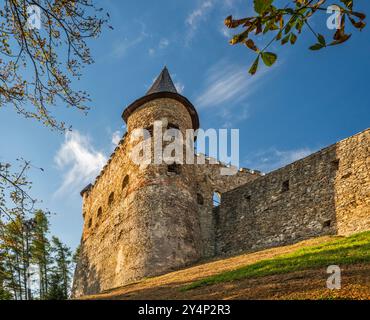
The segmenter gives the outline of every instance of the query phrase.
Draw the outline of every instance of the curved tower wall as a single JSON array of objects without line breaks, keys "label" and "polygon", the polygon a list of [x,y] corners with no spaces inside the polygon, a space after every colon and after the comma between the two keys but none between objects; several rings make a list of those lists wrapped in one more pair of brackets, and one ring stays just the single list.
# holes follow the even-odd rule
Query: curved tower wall
[{"label": "curved tower wall", "polygon": [[[132,277],[149,276],[170,271],[197,261],[201,256],[201,241],[198,208],[196,200],[196,183],[194,177],[194,166],[185,164],[177,165],[176,172],[172,172],[166,162],[158,165],[152,163],[144,168],[138,166],[132,173],[129,198],[126,209],[130,214],[130,219],[136,230],[134,234],[130,236],[130,246],[137,249],[132,255],[128,254],[126,261],[126,273],[122,275],[124,279],[131,276],[127,274],[132,272]],[[165,120],[170,124],[178,127],[185,138],[185,129],[192,129],[192,120],[186,107],[176,100],[167,98],[161,98],[145,103],[129,116],[127,125],[128,129],[128,138],[134,129],[151,127],[156,120]],[[138,142],[130,142],[128,147],[132,149]],[[122,251],[128,252],[123,246]],[[132,271],[136,269],[141,269],[137,272]]]},{"label": "curved tower wall", "polygon": [[140,140],[132,141],[129,136],[134,129],[147,128],[153,125],[154,121],[166,119],[172,125],[178,126],[184,135],[186,129],[192,128],[192,120],[186,107],[176,100],[167,98],[151,100],[137,109],[128,117],[126,136],[120,143],[92,187],[83,194],[83,209],[84,223],[80,257],[75,273],[73,289],[73,296],[92,294],[123,285],[141,278],[160,274],[183,267],[196,261],[201,257],[201,240],[196,190],[195,169],[193,165],[180,165],[178,173],[168,172],[168,165],[164,163],[159,165],[150,164],[144,168],[134,163],[130,157],[130,153]]}]

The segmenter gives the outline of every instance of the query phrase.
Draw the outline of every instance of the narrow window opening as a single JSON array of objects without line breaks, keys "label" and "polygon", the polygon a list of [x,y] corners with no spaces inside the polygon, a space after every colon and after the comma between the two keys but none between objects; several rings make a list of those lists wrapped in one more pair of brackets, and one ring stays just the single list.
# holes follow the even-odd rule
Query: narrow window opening
[{"label": "narrow window opening", "polygon": [[130,176],[126,175],[123,180],[122,185],[122,189],[124,189],[128,186],[129,182],[129,177]]},{"label": "narrow window opening", "polygon": [[204,205],[204,199],[202,195],[198,193],[197,196],[197,203],[200,205]]},{"label": "narrow window opening", "polygon": [[249,203],[251,200],[251,195],[247,195],[246,198],[247,202]]},{"label": "narrow window opening", "polygon": [[98,210],[97,216],[99,220],[102,216],[102,209],[101,206]]},{"label": "narrow window opening", "polygon": [[90,218],[88,224],[88,228],[91,228],[92,224],[92,218]]},{"label": "narrow window opening", "polygon": [[290,184],[289,180],[287,180],[283,182],[282,187],[282,192],[286,192],[290,190]]},{"label": "narrow window opening", "polygon": [[[153,125],[150,126],[145,128],[145,130],[149,131],[147,132],[145,132],[145,139],[151,138],[153,135],[154,129]],[[150,136],[147,136],[148,132]]]},{"label": "narrow window opening", "polygon": [[113,204],[114,200],[114,192],[110,193],[108,200],[108,205],[111,206]]}]

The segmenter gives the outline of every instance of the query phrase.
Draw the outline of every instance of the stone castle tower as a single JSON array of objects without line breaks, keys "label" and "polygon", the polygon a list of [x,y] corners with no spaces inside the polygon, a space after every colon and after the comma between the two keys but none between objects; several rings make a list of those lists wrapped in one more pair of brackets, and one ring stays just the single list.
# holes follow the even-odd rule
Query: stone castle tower
[{"label": "stone castle tower", "polygon": [[164,68],[146,95],[135,101],[125,109],[122,116],[127,125],[127,132],[119,144],[93,185],[89,185],[82,191],[84,224],[82,239],[80,260],[76,269],[73,290],[73,296],[95,293],[120,286],[144,277],[156,275],[180,268],[193,263],[204,257],[213,256],[215,250],[214,239],[215,235],[214,226],[216,219],[213,212],[213,192],[221,193],[259,177],[259,173],[247,170],[240,170],[234,177],[220,176],[220,167],[225,165],[218,163],[211,165],[208,158],[203,166],[177,163],[169,164],[151,164],[142,169],[132,162],[129,156],[135,144],[130,141],[130,134],[136,129],[146,129],[152,133],[154,121],[165,120],[168,128],[174,128],[180,130],[185,138],[185,129],[199,129],[199,118],[196,110],[189,100],[178,93],[169,74],[168,69]]},{"label": "stone castle tower", "polygon": [[[166,120],[166,127],[180,130],[185,137],[185,129],[199,129],[199,119],[196,110],[189,100],[178,93],[165,67],[146,95],[128,106],[123,113],[123,118],[127,125],[127,131],[96,180],[82,191],[84,223],[79,260],[76,268],[72,293],[74,297],[96,293],[118,287],[143,278],[173,271],[207,258],[232,254],[292,243],[311,237],[332,234],[346,235],[370,229],[370,128],[266,175],[254,170],[240,168],[236,175],[222,175],[221,170],[227,166],[203,155],[197,155],[195,165],[182,163],[138,165],[129,157],[137,143],[129,138],[134,129],[146,129],[153,132],[153,122]],[[221,205],[215,206],[213,200],[214,193],[221,195]],[[198,164],[201,157],[206,164]]]}]

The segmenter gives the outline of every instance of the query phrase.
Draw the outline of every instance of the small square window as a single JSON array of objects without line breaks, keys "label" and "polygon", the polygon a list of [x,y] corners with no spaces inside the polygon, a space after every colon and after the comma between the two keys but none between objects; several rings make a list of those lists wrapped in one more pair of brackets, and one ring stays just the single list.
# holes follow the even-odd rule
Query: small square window
[{"label": "small square window", "polygon": [[181,170],[181,168],[179,164],[175,163],[168,165],[167,170],[168,173],[179,174],[180,174]]},{"label": "small square window", "polygon": [[324,220],[323,227],[325,228],[329,228],[331,225],[331,220],[326,220],[325,222]]},{"label": "small square window", "polygon": [[333,161],[332,162],[332,166],[333,170],[338,170],[339,169],[339,165],[340,161],[341,160],[337,159]]}]

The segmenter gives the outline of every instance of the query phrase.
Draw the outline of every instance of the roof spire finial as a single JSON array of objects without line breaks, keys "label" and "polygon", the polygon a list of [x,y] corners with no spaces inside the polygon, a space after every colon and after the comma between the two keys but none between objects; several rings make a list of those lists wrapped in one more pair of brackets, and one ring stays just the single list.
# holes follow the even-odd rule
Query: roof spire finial
[{"label": "roof spire finial", "polygon": [[160,74],[146,94],[147,95],[160,92],[167,92],[178,93],[169,73],[169,72],[166,65],[164,67]]}]

